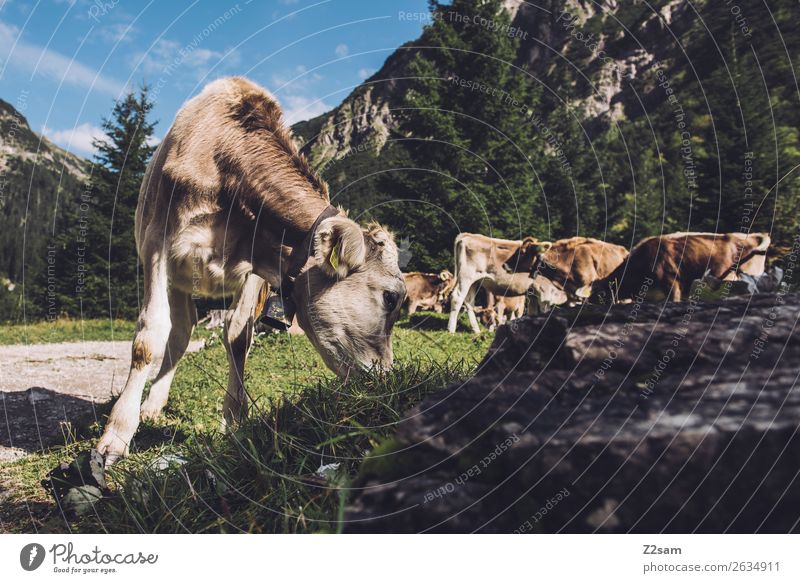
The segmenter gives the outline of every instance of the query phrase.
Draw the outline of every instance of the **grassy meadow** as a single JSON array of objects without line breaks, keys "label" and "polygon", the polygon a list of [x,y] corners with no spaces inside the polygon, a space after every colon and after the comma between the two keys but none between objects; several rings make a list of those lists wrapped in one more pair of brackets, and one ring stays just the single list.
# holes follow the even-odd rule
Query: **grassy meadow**
[{"label": "grassy meadow", "polygon": [[[418,314],[397,324],[394,334],[396,366],[389,374],[360,376],[343,383],[327,370],[306,337],[270,333],[257,336],[245,374],[253,403],[250,420],[230,434],[219,432],[223,394],[227,381],[227,359],[218,333],[209,334],[205,348],[181,360],[164,416],[156,422],[141,425],[130,457],[108,471],[113,493],[82,518],[66,520],[38,482],[61,461],[69,461],[79,451],[90,448],[100,434],[103,419],[87,422],[70,443],[0,466],[0,529],[15,532],[337,532],[350,484],[364,456],[385,441],[406,412],[428,394],[469,377],[491,343],[491,333],[476,337],[463,331],[451,336],[446,331],[446,315]],[[68,338],[67,334],[46,333],[32,326],[27,338]],[[85,325],[98,340],[111,326]],[[128,323],[119,323],[114,332],[114,339],[130,338],[119,333]]]}]

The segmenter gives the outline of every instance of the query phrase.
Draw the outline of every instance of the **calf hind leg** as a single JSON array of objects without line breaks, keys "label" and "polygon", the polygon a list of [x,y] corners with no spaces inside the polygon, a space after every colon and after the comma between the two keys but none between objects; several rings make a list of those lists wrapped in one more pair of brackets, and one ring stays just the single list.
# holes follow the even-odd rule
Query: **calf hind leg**
[{"label": "calf hind leg", "polygon": [[[448,322],[448,331],[451,333],[455,333],[458,321],[458,317],[467,297],[473,282],[469,282],[459,279],[452,291],[450,299],[451,309]],[[471,315],[474,317],[474,310]]]},{"label": "calf hind leg", "polygon": [[472,285],[466,294],[466,297],[464,301],[465,309],[467,313],[471,329],[476,334],[480,334],[481,330],[475,312],[475,300],[477,293],[477,285]]},{"label": "calf hind leg", "polygon": [[245,281],[225,319],[225,328],[223,337],[227,352],[229,364],[229,381],[223,404],[223,427],[246,418],[248,407],[244,379],[245,363],[253,342],[253,331],[256,315],[259,295],[266,284],[263,279],[254,274],[250,274]]}]

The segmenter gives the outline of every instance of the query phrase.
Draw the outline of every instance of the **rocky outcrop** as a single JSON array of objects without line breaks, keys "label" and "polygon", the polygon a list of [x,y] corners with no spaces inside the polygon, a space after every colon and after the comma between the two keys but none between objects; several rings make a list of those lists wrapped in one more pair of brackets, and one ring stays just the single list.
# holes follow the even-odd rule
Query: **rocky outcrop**
[{"label": "rocky outcrop", "polygon": [[800,296],[761,293],[720,303],[633,304],[560,310],[502,327],[474,379],[428,398],[408,414],[394,438],[375,450],[365,461],[347,515],[349,532],[791,532],[800,525],[800,436],[800,392],[796,389],[800,356]]}]

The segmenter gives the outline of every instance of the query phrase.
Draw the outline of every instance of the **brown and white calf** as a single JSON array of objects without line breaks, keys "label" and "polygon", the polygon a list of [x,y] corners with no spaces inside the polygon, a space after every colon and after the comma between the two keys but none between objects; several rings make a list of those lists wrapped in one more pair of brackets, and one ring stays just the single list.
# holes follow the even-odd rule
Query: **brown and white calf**
[{"label": "brown and white calf", "polygon": [[415,313],[418,309],[433,310],[438,313],[442,312],[455,283],[453,276],[448,270],[444,270],[439,273],[430,273],[412,272],[403,274],[406,287],[406,300],[409,316]]},{"label": "brown and white calf", "polygon": [[756,277],[764,273],[766,256],[771,240],[767,233],[746,234],[742,233],[675,233],[667,235],[645,238],[634,247],[626,261],[605,278],[594,283],[591,287],[591,302],[602,303],[639,297],[653,301],[665,300],[680,301],[690,293],[692,282],[703,277],[707,272],[715,278],[732,280],[737,278],[738,271]]},{"label": "brown and white calf", "polygon": [[493,299],[489,306],[475,310],[480,323],[490,330],[494,330],[498,326],[523,316],[525,312],[526,300],[526,295],[519,296],[499,296]]},{"label": "brown and white calf", "polygon": [[448,324],[448,332],[455,333],[458,317],[463,306],[467,312],[471,328],[474,333],[480,333],[480,328],[475,312],[475,299],[478,289],[482,287],[498,296],[523,296],[533,282],[528,273],[510,273],[504,265],[520,248],[522,241],[509,240],[493,238],[478,234],[462,233],[457,236],[454,244],[455,276],[455,285],[451,294],[451,309]]},{"label": "brown and white calf", "polygon": [[[265,285],[280,288],[287,301],[296,304],[299,323],[327,365],[340,376],[347,376],[352,368],[389,367],[393,361],[391,334],[405,290],[393,236],[378,225],[360,226],[330,205],[327,187],[300,155],[284,123],[280,106],[267,91],[242,77],[216,80],[183,106],[147,168],[135,216],[137,247],[144,274],[144,301],[133,342],[131,367],[127,381],[113,409],[97,447],[109,463],[126,454],[141,419],[157,417],[165,405],[178,361],[184,354],[197,318],[192,295],[235,297],[225,319],[224,341],[229,359],[229,379],[223,407],[224,422],[230,423],[245,417],[247,408],[243,369],[251,346],[259,296],[264,297]],[[146,401],[140,403],[152,364],[162,360]]]}]

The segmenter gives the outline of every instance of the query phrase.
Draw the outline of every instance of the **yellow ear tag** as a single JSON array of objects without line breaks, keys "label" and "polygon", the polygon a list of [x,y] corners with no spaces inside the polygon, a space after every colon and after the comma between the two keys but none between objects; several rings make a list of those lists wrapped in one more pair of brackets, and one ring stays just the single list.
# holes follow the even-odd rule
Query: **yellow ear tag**
[{"label": "yellow ear tag", "polygon": [[330,254],[328,259],[329,263],[334,270],[338,270],[339,260],[339,256],[341,249],[341,241],[335,245]]}]

